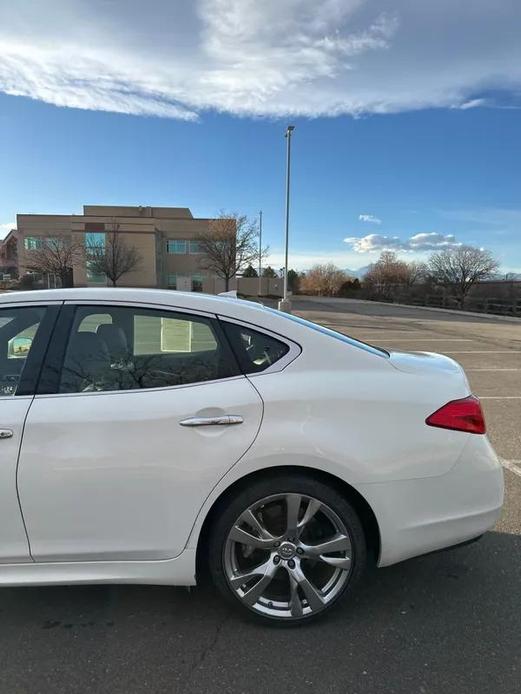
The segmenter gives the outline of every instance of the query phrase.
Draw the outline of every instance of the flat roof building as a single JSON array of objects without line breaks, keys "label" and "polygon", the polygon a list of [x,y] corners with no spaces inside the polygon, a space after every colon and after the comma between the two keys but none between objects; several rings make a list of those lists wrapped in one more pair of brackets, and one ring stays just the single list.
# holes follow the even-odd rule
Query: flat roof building
[{"label": "flat roof building", "polygon": [[[141,259],[138,267],[123,275],[117,286],[164,288],[212,293],[224,292],[224,282],[204,269],[203,257],[196,240],[201,233],[207,231],[213,219],[194,218],[189,208],[179,207],[118,206],[84,205],[82,215],[17,214],[17,231],[10,232],[9,241],[12,247],[13,235],[16,239],[15,257],[19,276],[25,274],[31,251],[40,248],[45,240],[65,238],[68,242],[84,244],[86,248],[91,244],[104,243],[105,234],[112,232],[120,234],[125,243],[136,248]],[[77,287],[94,286],[106,286],[107,277],[93,274],[89,268],[88,253],[79,261],[74,261],[72,269],[72,284]],[[10,263],[13,264],[13,248],[9,252]],[[47,277],[40,281],[50,283],[51,279]]]}]

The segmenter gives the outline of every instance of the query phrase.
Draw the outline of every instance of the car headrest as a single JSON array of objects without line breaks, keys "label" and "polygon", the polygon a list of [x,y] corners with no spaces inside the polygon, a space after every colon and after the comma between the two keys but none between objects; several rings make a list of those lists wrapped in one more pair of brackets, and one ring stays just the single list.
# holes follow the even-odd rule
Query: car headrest
[{"label": "car headrest", "polygon": [[125,355],[128,351],[128,345],[125,333],[121,327],[111,324],[102,324],[97,327],[96,334],[106,345],[111,356],[120,356]]}]

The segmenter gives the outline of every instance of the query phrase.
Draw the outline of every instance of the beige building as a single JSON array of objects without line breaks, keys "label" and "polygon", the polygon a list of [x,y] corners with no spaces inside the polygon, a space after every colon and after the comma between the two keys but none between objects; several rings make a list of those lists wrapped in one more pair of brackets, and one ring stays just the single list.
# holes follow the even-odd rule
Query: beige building
[{"label": "beige building", "polygon": [[[26,270],[28,254],[50,238],[66,238],[86,245],[104,243],[106,233],[116,230],[128,245],[136,247],[141,257],[140,267],[124,275],[118,283],[119,286],[151,287],[178,289],[184,291],[203,291],[209,293],[224,291],[224,282],[204,269],[203,257],[196,241],[199,234],[207,229],[212,219],[194,218],[189,208],[103,206],[85,205],[81,215],[49,215],[17,214],[17,230],[10,233],[9,240],[11,247],[16,238],[15,261],[20,277]],[[78,287],[107,285],[106,277],[94,275],[89,269],[88,255],[73,267],[73,285]],[[53,283],[55,279],[45,278],[39,283]],[[14,254],[10,248],[10,258]],[[230,288],[236,288],[233,282]]]}]

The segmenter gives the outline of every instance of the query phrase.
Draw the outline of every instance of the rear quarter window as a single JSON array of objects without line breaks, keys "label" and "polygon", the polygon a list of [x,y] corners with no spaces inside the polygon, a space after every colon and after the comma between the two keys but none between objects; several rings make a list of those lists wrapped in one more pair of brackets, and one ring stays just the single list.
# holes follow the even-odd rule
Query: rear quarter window
[{"label": "rear quarter window", "polygon": [[246,374],[258,373],[264,371],[280,360],[289,352],[290,348],[287,343],[263,332],[241,325],[223,321],[222,324],[226,335],[232,347],[242,372]]}]

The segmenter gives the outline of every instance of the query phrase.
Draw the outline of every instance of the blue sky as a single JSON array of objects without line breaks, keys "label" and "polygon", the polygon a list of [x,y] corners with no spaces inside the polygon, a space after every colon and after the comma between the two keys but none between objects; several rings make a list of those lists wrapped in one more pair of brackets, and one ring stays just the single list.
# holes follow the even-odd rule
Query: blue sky
[{"label": "blue sky", "polygon": [[283,136],[286,123],[294,122],[290,264],[300,269],[329,259],[342,267],[358,268],[375,260],[382,248],[393,248],[408,259],[425,258],[429,250],[467,243],[493,249],[505,271],[521,271],[521,48],[514,25],[520,27],[521,12],[511,0],[479,0],[456,12],[448,0],[411,3],[404,0],[293,0],[259,3],[248,0],[200,0],[194,3],[151,0],[147,5],[150,21],[141,15],[143,3],[127,0],[124,13],[118,0],[50,0],[42,13],[40,3],[24,0],[0,8],[0,123],[0,223],[5,234],[17,212],[80,213],[83,204],[188,205],[196,216],[212,216],[222,208],[254,215],[262,208],[273,266],[282,265],[285,142]]}]

